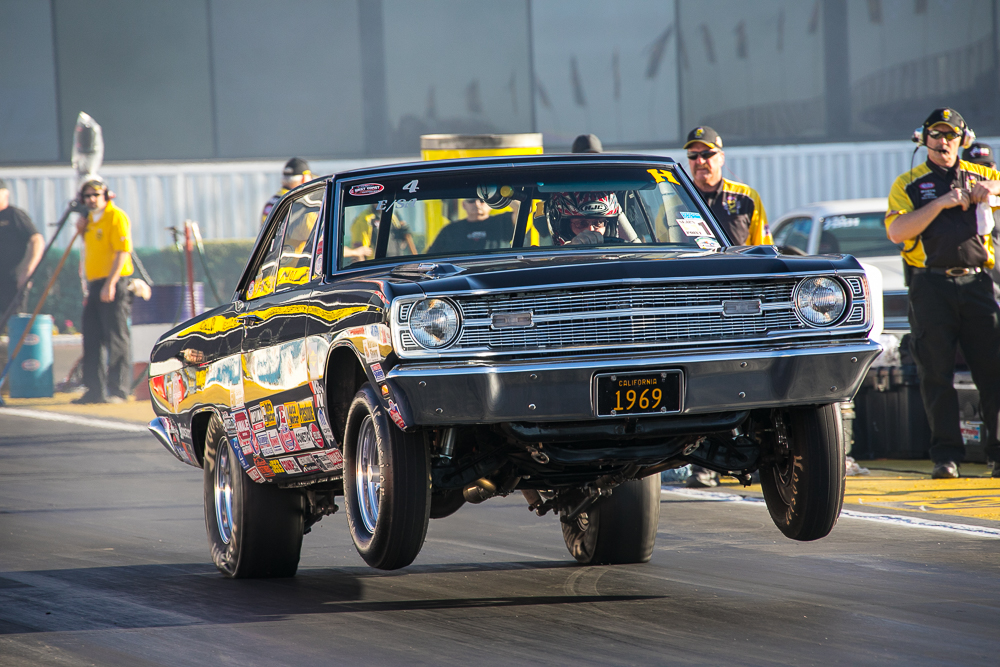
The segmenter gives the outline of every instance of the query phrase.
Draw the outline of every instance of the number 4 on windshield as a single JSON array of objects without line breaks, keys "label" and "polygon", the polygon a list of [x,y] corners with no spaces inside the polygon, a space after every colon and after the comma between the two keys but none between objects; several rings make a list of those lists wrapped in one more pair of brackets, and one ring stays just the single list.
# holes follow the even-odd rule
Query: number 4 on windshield
[{"label": "number 4 on windshield", "polygon": [[415,193],[418,189],[418,181],[419,180],[415,179],[402,186],[402,189],[407,191],[411,193]]}]

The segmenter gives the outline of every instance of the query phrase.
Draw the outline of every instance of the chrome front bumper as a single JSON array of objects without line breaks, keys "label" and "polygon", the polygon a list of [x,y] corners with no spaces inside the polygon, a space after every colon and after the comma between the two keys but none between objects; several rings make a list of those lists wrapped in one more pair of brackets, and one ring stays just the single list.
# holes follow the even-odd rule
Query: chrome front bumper
[{"label": "chrome front bumper", "polygon": [[592,382],[596,373],[672,370],[683,371],[681,414],[709,413],[765,407],[832,403],[852,399],[868,369],[882,348],[875,341],[859,340],[679,354],[607,355],[594,357],[516,361],[501,363],[475,360],[462,363],[399,364],[386,375],[393,388],[406,397],[410,425],[433,425],[491,423],[518,421],[536,422],[596,420]]}]

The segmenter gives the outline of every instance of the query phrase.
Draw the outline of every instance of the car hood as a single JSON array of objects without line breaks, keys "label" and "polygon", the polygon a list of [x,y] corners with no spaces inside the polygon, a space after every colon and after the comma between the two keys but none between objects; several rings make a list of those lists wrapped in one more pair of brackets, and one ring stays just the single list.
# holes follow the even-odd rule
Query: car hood
[{"label": "car hood", "polygon": [[676,252],[662,251],[648,252],[609,251],[582,253],[562,251],[556,253],[521,255],[515,257],[452,259],[444,261],[399,265],[386,272],[386,278],[397,287],[396,294],[411,292],[402,283],[414,284],[427,294],[443,294],[455,292],[505,290],[525,287],[554,286],[573,284],[618,282],[625,283],[664,279],[701,279],[781,275],[808,272],[832,272],[840,270],[861,270],[860,264],[852,257],[844,255],[830,255],[806,257],[785,255],[756,248],[741,248],[717,252]]}]

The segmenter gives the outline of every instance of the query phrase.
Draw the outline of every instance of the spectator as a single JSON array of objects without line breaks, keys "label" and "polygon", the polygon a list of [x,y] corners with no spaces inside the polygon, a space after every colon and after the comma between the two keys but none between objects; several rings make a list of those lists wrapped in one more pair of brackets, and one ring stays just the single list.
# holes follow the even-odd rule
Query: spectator
[{"label": "spectator", "polygon": [[[83,381],[87,391],[74,403],[119,403],[126,400],[131,387],[130,335],[128,326],[132,298],[128,278],[133,272],[131,256],[132,244],[129,217],[109,200],[113,198],[104,182],[97,177],[84,182],[80,193],[82,201],[89,210],[89,214],[78,221],[77,228],[84,238],[84,274],[86,289],[82,322],[83,336]],[[102,351],[107,351],[108,365],[106,369],[102,360]]]},{"label": "spectator", "polygon": [[[26,285],[29,277],[41,259],[44,248],[44,239],[37,230],[26,212],[9,204],[9,190],[6,182],[0,179],[0,314],[5,313],[13,301],[19,290]],[[22,310],[27,292],[26,289],[18,307]]]},{"label": "spectator", "polygon": [[[767,221],[766,213],[757,192],[747,185],[723,178],[722,169],[725,162],[722,139],[715,130],[707,126],[699,126],[690,131],[684,144],[694,184],[732,243],[736,245],[761,245],[773,243]],[[685,484],[693,489],[718,486],[719,473],[692,464],[692,473]]]},{"label": "spectator", "polygon": [[277,193],[267,200],[263,208],[261,222],[262,226],[265,221],[273,208],[287,192],[311,180],[312,176],[308,162],[306,160],[296,157],[292,157],[285,165],[282,172],[282,186]]},{"label": "spectator", "polygon": [[984,166],[990,169],[996,169],[995,155],[991,146],[983,142],[975,142],[963,150],[962,156],[962,160]]},{"label": "spectator", "polygon": [[491,217],[491,208],[482,199],[476,198],[462,199],[462,205],[467,218],[454,221],[442,228],[427,252],[428,254],[462,252],[479,252],[485,250],[510,247],[514,229],[514,219],[509,211]]},{"label": "spectator", "polygon": [[723,178],[722,169],[725,162],[725,155],[722,149],[722,139],[715,130],[707,126],[699,126],[690,132],[684,145],[694,183],[731,242],[736,245],[765,245],[773,243],[767,221],[766,213],[757,192],[747,185]]},{"label": "spectator", "polygon": [[1000,412],[1000,309],[994,297],[991,279],[983,271],[995,265],[995,252],[988,233],[977,226],[977,205],[1000,193],[1000,172],[959,159],[959,147],[971,148],[973,134],[960,114],[951,108],[938,108],[924,122],[917,141],[928,148],[928,161],[899,176],[891,188],[885,221],[888,239],[903,246],[902,255],[908,281],[910,347],[919,375],[921,394],[931,431],[932,478],[957,478],[965,447],[961,432],[958,395],[953,385],[957,344],[961,348],[980,394],[981,413],[985,431],[986,455],[995,462],[991,476],[1000,478],[1000,445],[996,426]]},{"label": "spectator", "polygon": [[582,134],[575,139],[572,145],[571,153],[603,153],[603,148],[600,140],[595,134]]}]

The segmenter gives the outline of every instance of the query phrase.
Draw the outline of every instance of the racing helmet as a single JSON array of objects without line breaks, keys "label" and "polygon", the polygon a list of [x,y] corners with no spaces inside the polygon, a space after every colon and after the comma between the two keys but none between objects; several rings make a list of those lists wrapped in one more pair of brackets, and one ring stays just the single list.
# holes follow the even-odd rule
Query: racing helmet
[{"label": "racing helmet", "polygon": [[580,192],[552,193],[545,207],[547,223],[553,239],[557,245],[563,245],[570,242],[575,236],[570,223],[570,218],[601,218],[606,222],[604,236],[609,238],[617,236],[617,221],[622,209],[614,192]]}]

